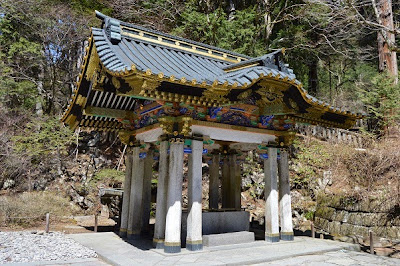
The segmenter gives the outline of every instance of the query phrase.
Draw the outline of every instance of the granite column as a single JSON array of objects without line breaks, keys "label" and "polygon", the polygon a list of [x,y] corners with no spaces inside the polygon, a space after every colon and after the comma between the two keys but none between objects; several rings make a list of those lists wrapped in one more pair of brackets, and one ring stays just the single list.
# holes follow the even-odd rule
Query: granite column
[{"label": "granite column", "polygon": [[168,141],[162,141],[160,144],[159,170],[158,177],[157,187],[156,210],[156,218],[154,231],[153,246],[158,249],[164,249],[165,229],[166,216],[167,198],[167,192],[168,186],[167,188],[168,172],[168,156],[167,152],[168,146]]},{"label": "granite column", "polygon": [[143,206],[142,223],[142,234],[148,234],[150,230],[150,219],[151,197],[151,181],[153,177],[153,151],[150,147],[146,154],[146,158],[144,160],[144,169],[143,192],[143,198],[142,202]]},{"label": "granite column", "polygon": [[280,235],[282,240],[294,240],[292,220],[291,201],[290,191],[289,176],[288,153],[287,149],[280,149],[280,158],[278,166],[279,174],[279,195],[280,219],[281,231]]},{"label": "granite column", "polygon": [[202,241],[202,164],[203,140],[192,140],[191,149],[192,147],[192,152],[189,156],[188,173],[188,208],[187,227],[187,231],[186,248],[191,251],[200,250],[203,248]]},{"label": "granite column", "polygon": [[219,158],[219,154],[213,154],[212,157],[212,161],[210,165],[209,166],[209,172],[210,176],[209,181],[209,209],[216,210],[218,209],[219,193]]},{"label": "granite column", "polygon": [[236,210],[240,210],[241,208],[241,171],[240,166],[237,162],[236,154],[232,154],[230,155],[229,156],[229,165],[230,185],[229,202],[228,207]]},{"label": "granite column", "polygon": [[264,159],[264,170],[265,192],[266,203],[265,206],[265,240],[269,242],[279,242],[279,212],[278,195],[277,172],[277,148],[268,147],[268,158]]},{"label": "granite column", "polygon": [[222,173],[222,208],[230,208],[230,182],[230,167],[229,162],[228,155],[225,155],[223,158]]},{"label": "granite column", "polygon": [[169,179],[168,183],[167,206],[165,236],[164,251],[167,253],[177,253],[181,251],[181,227],[182,205],[182,196],[183,162],[183,143],[174,140],[170,145],[169,166]]},{"label": "granite column", "polygon": [[131,188],[132,170],[132,156],[130,148],[127,148],[125,158],[125,167],[126,165],[125,174],[124,187],[122,204],[121,217],[121,224],[119,233],[121,237],[126,237],[127,233],[129,215],[130,195]]},{"label": "granite column", "polygon": [[140,238],[142,223],[142,217],[143,207],[142,200],[144,168],[144,161],[140,157],[140,147],[134,147],[132,154],[133,158],[132,169],[132,177],[129,212],[128,231],[127,235],[129,239],[136,239]]}]

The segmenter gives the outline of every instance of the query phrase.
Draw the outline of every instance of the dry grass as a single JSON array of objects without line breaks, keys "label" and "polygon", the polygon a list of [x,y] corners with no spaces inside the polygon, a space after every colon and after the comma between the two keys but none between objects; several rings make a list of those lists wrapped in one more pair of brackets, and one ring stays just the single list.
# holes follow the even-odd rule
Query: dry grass
[{"label": "dry grass", "polygon": [[70,216],[78,212],[78,209],[69,202],[69,199],[53,192],[25,192],[14,195],[6,195],[0,196],[0,223],[4,226],[16,226],[29,227],[38,225],[44,221],[46,213],[50,213],[51,221],[61,221]]},{"label": "dry grass", "polygon": [[400,140],[385,140],[383,141],[375,142],[366,150],[358,150],[348,147],[337,147],[338,157],[334,164],[332,165],[336,181],[331,189],[344,190],[348,194],[353,194],[351,195],[360,200],[373,197],[394,202],[400,202]]},{"label": "dry grass", "polygon": [[358,201],[376,199],[391,205],[395,205],[400,203],[400,140],[394,139],[376,141],[372,141],[367,149],[357,149],[352,146],[344,144],[331,144],[313,139],[310,143],[302,144],[300,152],[297,156],[297,163],[300,167],[292,173],[295,181],[300,178],[304,182],[303,188],[309,188],[315,186],[315,180],[322,179],[324,171],[332,171],[330,184],[324,190],[325,193],[352,198]]}]

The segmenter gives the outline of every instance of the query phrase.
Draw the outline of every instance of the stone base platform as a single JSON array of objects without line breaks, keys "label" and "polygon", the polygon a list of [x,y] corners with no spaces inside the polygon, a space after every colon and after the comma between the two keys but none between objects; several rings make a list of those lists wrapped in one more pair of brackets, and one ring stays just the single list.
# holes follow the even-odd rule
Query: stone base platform
[{"label": "stone base platform", "polygon": [[83,234],[68,235],[73,239],[85,246],[92,248],[99,256],[104,261],[113,265],[203,265],[243,265],[261,263],[271,261],[276,261],[279,265],[279,260],[301,256],[341,250],[345,249],[350,250],[358,250],[358,246],[351,244],[329,240],[313,239],[309,237],[295,237],[294,241],[281,241],[277,243],[268,243],[264,241],[256,241],[249,243],[211,247],[205,247],[200,251],[189,251],[183,247],[181,253],[170,254],[166,253],[162,250],[152,249],[152,240],[139,240],[126,242],[117,235],[113,233],[89,233]]},{"label": "stone base platform", "polygon": [[[203,211],[202,216],[202,232],[203,238],[205,235],[218,234],[229,233],[236,232],[249,231],[249,225],[250,213],[246,211],[236,211],[223,210],[219,211]],[[187,223],[187,211],[184,210],[182,213],[182,217],[181,238],[182,247],[186,247]]]},{"label": "stone base platform", "polygon": [[254,242],[255,240],[254,232],[242,231],[243,232],[238,232],[228,233],[218,234],[204,235],[203,238],[203,245],[207,247],[226,245],[238,244]]}]

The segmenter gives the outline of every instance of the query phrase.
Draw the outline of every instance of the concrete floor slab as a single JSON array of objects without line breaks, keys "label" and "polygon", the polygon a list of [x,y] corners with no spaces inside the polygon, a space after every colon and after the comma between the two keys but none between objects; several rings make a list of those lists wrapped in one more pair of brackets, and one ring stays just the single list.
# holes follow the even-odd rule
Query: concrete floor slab
[{"label": "concrete floor slab", "polygon": [[269,243],[262,241],[258,241],[251,243],[238,244],[214,247],[206,247],[201,251],[192,252],[182,248],[182,253],[172,254],[168,254],[161,250],[152,249],[150,240],[137,241],[128,243],[113,233],[108,233],[95,233],[70,235],[69,236],[81,244],[93,249],[99,256],[104,261],[113,265],[247,265],[251,264],[256,265],[337,265],[400,265],[400,260],[381,257],[359,252],[359,247],[353,244],[338,242],[330,240],[314,239],[307,237],[295,237],[295,241],[273,243]]},{"label": "concrete floor slab", "polygon": [[380,256],[372,255],[371,254],[345,250],[341,250],[337,251],[333,251],[319,254],[302,256],[291,258],[284,259],[277,261],[266,262],[258,264],[254,264],[254,266],[261,266],[282,265],[286,266],[305,265],[309,266],[311,265],[315,266],[326,265],[328,266],[333,265],[337,266],[340,265],[350,265],[354,266],[358,265],[363,266],[372,266],[370,265],[379,266],[383,265],[388,266],[396,266],[400,265],[400,259],[397,259]]},{"label": "concrete floor slab", "polygon": [[[93,249],[99,256],[102,260],[113,265],[131,265],[135,264],[150,265],[189,265],[197,263],[203,265],[238,265],[260,263],[290,258],[318,253],[323,253],[345,249],[354,250],[355,246],[351,244],[305,237],[296,237],[295,241],[287,242],[269,243],[262,241],[258,241],[251,243],[240,244],[215,247],[206,247],[201,251],[192,252],[185,249],[180,253],[171,255],[165,253],[161,250],[150,249],[151,243],[147,240],[128,243],[115,234],[110,232],[105,233],[96,233],[78,234],[70,235],[71,238],[83,245]],[[313,259],[307,262],[315,262]]]}]

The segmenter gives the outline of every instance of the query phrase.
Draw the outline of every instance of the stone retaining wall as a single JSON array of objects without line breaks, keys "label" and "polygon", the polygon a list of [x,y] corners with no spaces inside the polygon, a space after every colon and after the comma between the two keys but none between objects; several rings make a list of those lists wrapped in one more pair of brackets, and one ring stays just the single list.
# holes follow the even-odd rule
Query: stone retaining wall
[{"label": "stone retaining wall", "polygon": [[315,215],[315,225],[320,228],[334,235],[340,235],[344,236],[348,235],[367,236],[370,230],[373,231],[376,236],[394,239],[400,239],[400,215],[398,207],[394,207],[390,204],[381,205],[376,201],[366,201],[354,203],[342,199],[338,200],[333,197],[325,197],[322,199],[317,200],[317,207]]}]

